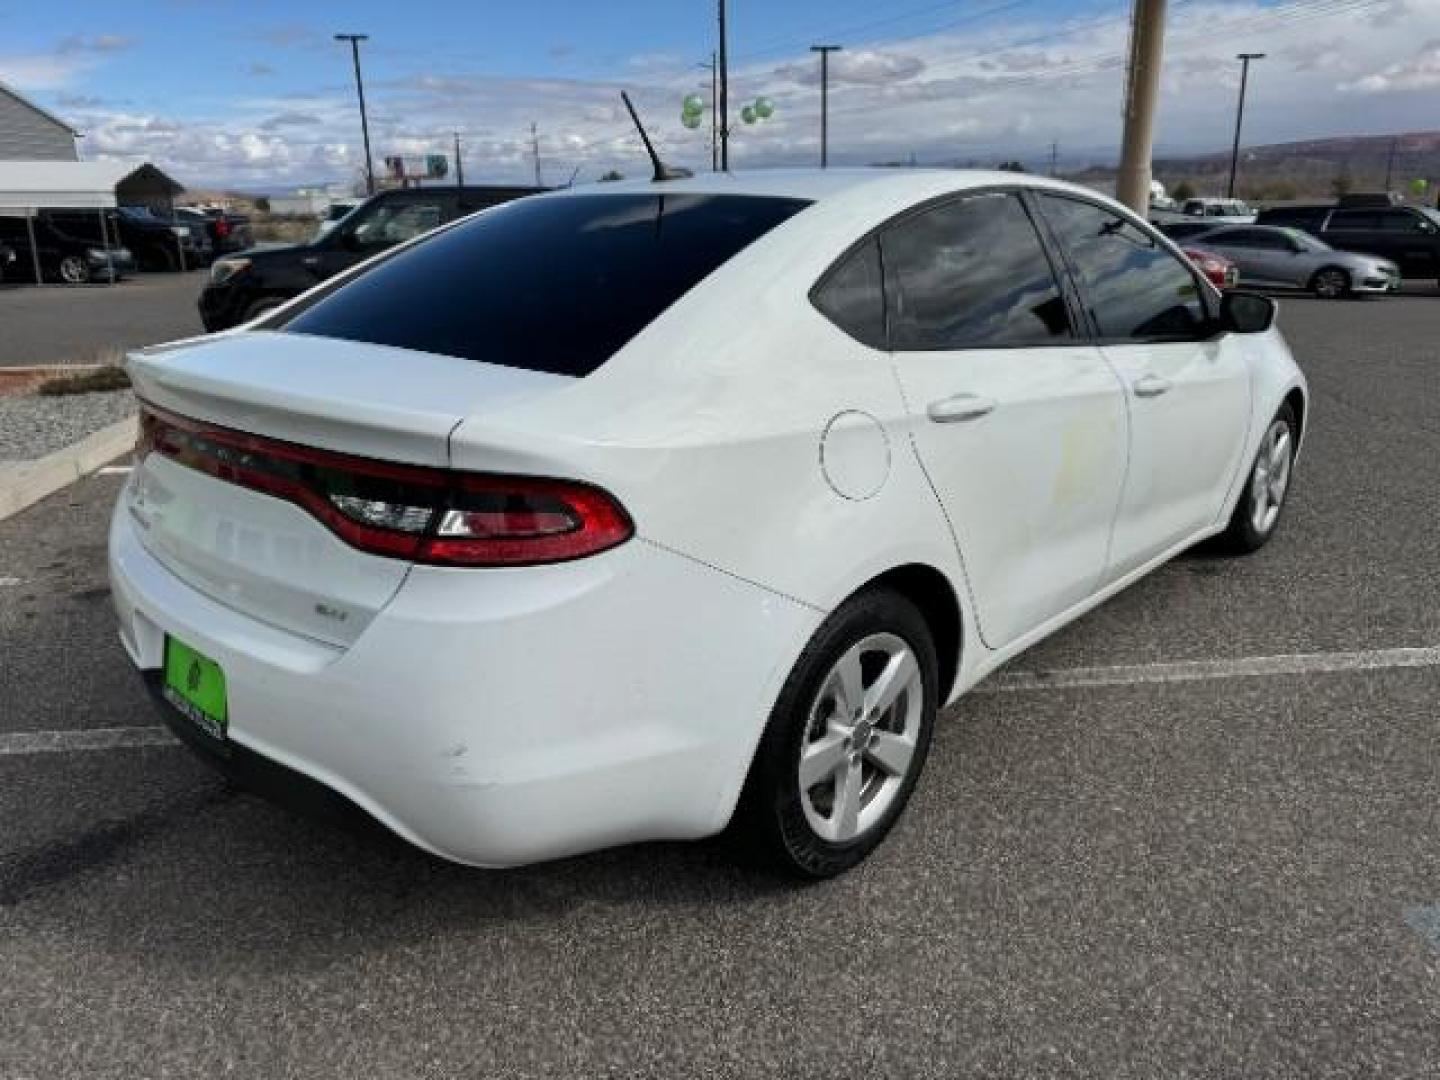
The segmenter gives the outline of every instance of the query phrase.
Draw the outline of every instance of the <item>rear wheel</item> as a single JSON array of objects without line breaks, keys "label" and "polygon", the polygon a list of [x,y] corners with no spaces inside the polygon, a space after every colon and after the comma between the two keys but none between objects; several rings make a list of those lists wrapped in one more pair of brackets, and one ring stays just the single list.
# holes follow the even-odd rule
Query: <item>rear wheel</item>
[{"label": "rear wheel", "polygon": [[858,864],[883,840],[905,808],[928,754],[936,709],[938,668],[932,637],[923,616],[908,600],[892,592],[876,590],[851,598],[827,619],[798,660],[777,701],[751,767],[731,835],[788,872],[813,879],[834,876]]},{"label": "rear wheel", "polygon": [[1351,291],[1351,280],[1349,274],[1341,268],[1327,267],[1316,272],[1311,282],[1311,290],[1321,299],[1338,299],[1348,296]]},{"label": "rear wheel", "polygon": [[90,277],[88,265],[85,259],[76,255],[70,255],[65,257],[59,262],[58,273],[61,281],[67,284],[75,285],[87,283]]},{"label": "rear wheel", "polygon": [[1221,547],[1237,554],[1245,554],[1258,550],[1271,538],[1278,524],[1290,486],[1298,429],[1293,409],[1287,404],[1280,409],[1263,436],[1245,488],[1225,532],[1219,538]]}]

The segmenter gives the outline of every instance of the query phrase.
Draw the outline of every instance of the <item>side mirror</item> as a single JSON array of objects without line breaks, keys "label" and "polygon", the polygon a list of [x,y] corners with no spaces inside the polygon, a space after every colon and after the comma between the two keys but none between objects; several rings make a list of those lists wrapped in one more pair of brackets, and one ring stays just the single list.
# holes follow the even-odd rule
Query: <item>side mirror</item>
[{"label": "side mirror", "polygon": [[1273,325],[1277,310],[1276,302],[1269,297],[1254,293],[1239,291],[1228,291],[1221,295],[1220,320],[1221,330],[1238,333],[1263,333]]},{"label": "side mirror", "polygon": [[359,240],[356,234],[353,230],[347,230],[339,235],[337,238],[339,246],[344,250],[352,252],[359,250],[360,246]]}]

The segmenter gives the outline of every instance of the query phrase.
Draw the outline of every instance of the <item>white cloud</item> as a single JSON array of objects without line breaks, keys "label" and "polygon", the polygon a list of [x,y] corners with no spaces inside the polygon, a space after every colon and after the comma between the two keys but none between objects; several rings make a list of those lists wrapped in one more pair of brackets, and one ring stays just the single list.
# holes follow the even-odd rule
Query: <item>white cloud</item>
[{"label": "white cloud", "polygon": [[1416,54],[1407,60],[1389,65],[1380,71],[1370,73],[1342,85],[1343,89],[1357,91],[1364,94],[1378,94],[1400,91],[1418,91],[1440,86],[1440,39],[1427,42]]},{"label": "white cloud", "polygon": [[[924,70],[925,64],[918,56],[864,49],[830,54],[828,62],[830,85],[879,86],[916,77]],[[775,74],[801,86],[818,86],[820,79],[820,66],[817,59],[805,62],[784,65],[776,69]]]}]

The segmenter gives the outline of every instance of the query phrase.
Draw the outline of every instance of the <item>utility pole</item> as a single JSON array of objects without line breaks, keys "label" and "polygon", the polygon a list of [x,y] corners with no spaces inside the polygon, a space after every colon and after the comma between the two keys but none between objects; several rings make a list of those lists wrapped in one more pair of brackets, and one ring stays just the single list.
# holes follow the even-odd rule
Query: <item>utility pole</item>
[{"label": "utility pole", "polygon": [[1120,201],[1137,213],[1144,214],[1148,208],[1154,133],[1154,119],[1163,49],[1166,0],[1134,0],[1124,113],[1124,127],[1121,160],[1117,180],[1117,195]]},{"label": "utility pole", "polygon": [[720,123],[718,113],[718,91],[719,69],[717,55],[713,50],[709,66],[712,78],[711,116],[712,138],[712,171],[719,171],[719,139]]},{"label": "utility pole", "polygon": [[719,127],[720,169],[728,172],[728,70],[727,47],[726,0],[718,0],[718,41]]},{"label": "utility pole", "polygon": [[1387,158],[1386,170],[1384,186],[1384,190],[1388,193],[1391,189],[1393,173],[1393,168],[1396,152],[1398,139],[1392,138],[1390,142]]},{"label": "utility pole", "polygon": [[531,145],[534,173],[534,186],[538,188],[542,186],[541,175],[540,155],[536,122],[532,121],[530,125]]},{"label": "utility pole", "polygon": [[459,133],[457,130],[454,134],[454,152],[456,179],[456,187],[463,187],[463,166]]},{"label": "utility pole", "polygon": [[822,169],[827,167],[828,161],[828,59],[831,52],[840,51],[842,47],[837,45],[812,45],[810,51],[819,53],[821,66],[821,131],[820,164]]},{"label": "utility pole", "polygon": [[1052,141],[1051,145],[1050,164],[1050,172],[1049,174],[1052,178],[1058,176],[1058,141]]},{"label": "utility pole", "polygon": [[1242,75],[1240,85],[1235,128],[1227,191],[1227,198],[1234,198],[1242,124],[1248,79],[1248,69],[1251,61],[1265,58],[1265,53],[1243,53],[1236,56],[1242,63]]},{"label": "utility pole", "polygon": [[338,33],[333,36],[338,41],[348,41],[351,47],[360,113],[365,158],[367,194],[374,194],[375,184],[365,101],[359,55],[359,43],[368,40],[368,34],[354,34]]},{"label": "utility pole", "polygon": [[719,167],[718,134],[719,130],[718,111],[718,64],[716,53],[712,51],[711,59],[708,63],[700,62],[695,66],[708,70],[711,74],[711,95],[710,102],[712,157],[712,171],[717,171]]}]

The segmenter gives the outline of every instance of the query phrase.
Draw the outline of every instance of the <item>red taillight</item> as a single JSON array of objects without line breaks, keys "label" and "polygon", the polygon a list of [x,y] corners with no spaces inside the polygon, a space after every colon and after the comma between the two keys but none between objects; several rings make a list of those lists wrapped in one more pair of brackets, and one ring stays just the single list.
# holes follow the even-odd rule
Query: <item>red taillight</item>
[{"label": "red taillight", "polygon": [[216,219],[214,223],[216,236],[223,239],[228,235],[231,229],[230,223],[222,219]]},{"label": "red taillight", "polygon": [[599,553],[626,541],[634,529],[622,506],[601,489],[580,482],[493,474],[472,474],[443,469],[396,464],[297,445],[181,418],[146,405],[142,410],[138,457],[155,452],[224,481],[284,499],[304,508],[348,544],[371,553],[432,564],[460,566],[512,566],[565,561]]}]

